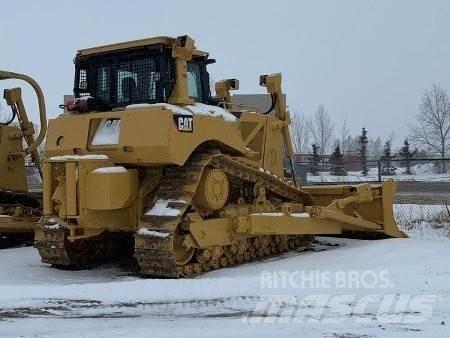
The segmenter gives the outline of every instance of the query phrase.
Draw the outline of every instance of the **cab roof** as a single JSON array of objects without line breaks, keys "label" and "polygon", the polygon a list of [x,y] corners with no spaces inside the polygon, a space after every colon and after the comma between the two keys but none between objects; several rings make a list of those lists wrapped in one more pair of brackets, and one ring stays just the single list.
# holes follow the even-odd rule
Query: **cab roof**
[{"label": "cab roof", "polygon": [[[78,50],[77,56],[87,56],[91,55],[104,53],[112,51],[124,50],[139,47],[152,45],[163,44],[171,47],[177,38],[165,36],[157,36],[159,37],[154,37],[117,43],[84,49]],[[198,49],[194,49],[193,56],[206,56],[209,54]]]}]

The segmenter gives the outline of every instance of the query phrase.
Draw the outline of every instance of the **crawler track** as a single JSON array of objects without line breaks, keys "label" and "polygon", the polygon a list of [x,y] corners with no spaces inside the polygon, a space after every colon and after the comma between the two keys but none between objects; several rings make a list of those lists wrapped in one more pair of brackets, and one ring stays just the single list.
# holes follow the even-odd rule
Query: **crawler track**
[{"label": "crawler track", "polygon": [[78,240],[74,242],[67,241],[67,230],[62,227],[56,229],[48,228],[37,228],[35,236],[35,245],[39,252],[42,262],[48,263],[60,268],[73,269],[84,269],[93,267],[100,263],[117,260],[127,260],[132,256],[133,244],[133,238],[131,234],[121,233],[111,233],[105,232],[100,235],[93,238]]},{"label": "crawler track", "polygon": [[259,236],[246,239],[246,243],[240,243],[239,250],[229,250],[224,246],[220,257],[213,257],[201,263],[192,259],[184,265],[177,264],[176,253],[177,239],[182,223],[186,221],[186,211],[192,204],[192,200],[204,169],[208,166],[223,170],[230,180],[255,183],[259,182],[263,184],[266,190],[286,201],[292,201],[308,204],[312,202],[309,195],[304,193],[298,189],[285,183],[281,179],[225,155],[195,155],[183,168],[167,168],[159,188],[155,194],[155,200],[161,199],[174,201],[170,207],[178,209],[178,216],[145,216],[144,218],[149,230],[159,235],[137,234],[135,241],[135,256],[143,274],[153,276],[173,278],[198,275],[208,271],[293,250],[298,250],[307,248],[313,240],[313,236]]}]

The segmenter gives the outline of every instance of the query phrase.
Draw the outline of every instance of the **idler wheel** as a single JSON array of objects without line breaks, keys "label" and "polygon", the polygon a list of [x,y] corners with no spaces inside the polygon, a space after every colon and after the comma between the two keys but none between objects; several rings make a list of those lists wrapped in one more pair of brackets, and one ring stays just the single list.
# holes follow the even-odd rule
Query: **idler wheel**
[{"label": "idler wheel", "polygon": [[207,168],[204,172],[194,196],[194,203],[197,208],[204,212],[212,212],[221,209],[226,204],[229,193],[229,184],[227,176],[222,170]]},{"label": "idler wheel", "polygon": [[188,263],[192,258],[195,252],[195,248],[189,247],[189,248],[185,246],[184,240],[184,236],[177,231],[174,233],[173,244],[174,256],[176,264],[180,266],[180,265],[184,265]]}]

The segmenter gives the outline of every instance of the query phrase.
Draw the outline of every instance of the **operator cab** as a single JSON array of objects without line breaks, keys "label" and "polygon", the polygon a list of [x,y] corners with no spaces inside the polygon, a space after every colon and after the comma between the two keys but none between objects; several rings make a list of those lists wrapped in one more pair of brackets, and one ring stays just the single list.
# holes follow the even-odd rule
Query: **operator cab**
[{"label": "operator cab", "polygon": [[[176,39],[167,37],[158,37],[81,50],[77,54],[75,60],[74,103],[66,103],[65,108],[70,111],[78,112],[97,111],[104,111],[136,104],[168,103],[174,89],[176,81],[176,61],[172,53],[172,47]],[[209,58],[207,53],[194,49],[191,59],[187,61],[187,81],[188,95],[193,101],[208,104],[214,104],[210,94],[209,75],[206,68],[207,65],[216,61]]]}]

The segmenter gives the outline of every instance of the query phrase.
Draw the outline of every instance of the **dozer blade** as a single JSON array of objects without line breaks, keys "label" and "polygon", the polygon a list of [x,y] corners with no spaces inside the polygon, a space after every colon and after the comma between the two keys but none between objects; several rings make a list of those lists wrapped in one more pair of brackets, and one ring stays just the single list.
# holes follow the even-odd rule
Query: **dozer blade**
[{"label": "dozer blade", "polygon": [[389,180],[381,184],[376,184],[372,185],[367,183],[355,185],[334,185],[303,187],[303,190],[311,194],[314,202],[313,207],[309,207],[308,211],[316,216],[334,220],[339,223],[342,229],[343,236],[369,239],[394,237],[397,238],[404,238],[408,236],[399,229],[394,219],[393,212],[393,202],[396,184],[393,180]]},{"label": "dozer blade", "polygon": [[30,218],[18,218],[4,215],[0,215],[0,249],[7,248],[15,245],[22,244],[33,243],[35,225],[39,218],[28,217]]}]

